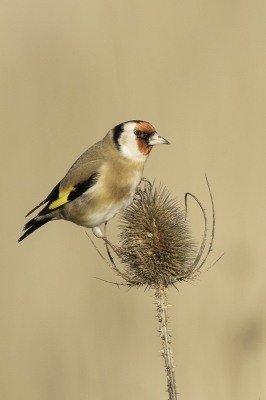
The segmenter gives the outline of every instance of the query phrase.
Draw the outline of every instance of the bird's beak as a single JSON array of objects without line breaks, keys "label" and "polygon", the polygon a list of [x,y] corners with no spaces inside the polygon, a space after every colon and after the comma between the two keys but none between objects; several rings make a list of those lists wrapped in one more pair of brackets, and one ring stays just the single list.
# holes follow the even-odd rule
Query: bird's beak
[{"label": "bird's beak", "polygon": [[165,139],[161,136],[158,135],[157,132],[154,132],[150,137],[148,144],[149,145],[166,144],[170,144],[170,142]]}]

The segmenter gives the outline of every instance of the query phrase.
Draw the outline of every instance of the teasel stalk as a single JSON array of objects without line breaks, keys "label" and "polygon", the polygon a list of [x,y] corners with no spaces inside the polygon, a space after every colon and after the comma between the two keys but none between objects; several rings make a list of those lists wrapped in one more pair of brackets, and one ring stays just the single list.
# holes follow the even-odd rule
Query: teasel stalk
[{"label": "teasel stalk", "polygon": [[[208,181],[206,177],[212,204],[213,223],[210,243],[203,258],[203,254],[206,248],[207,232],[207,218],[205,210],[199,200],[191,193],[185,194],[185,208],[174,198],[170,198],[170,192],[162,185],[156,187],[144,178],[144,188],[140,184],[133,202],[122,214],[120,220],[120,248],[110,245],[118,256],[122,269],[117,268],[107,243],[107,250],[110,263],[98,252],[101,256],[113,270],[123,281],[115,284],[131,287],[138,287],[143,286],[154,291],[156,314],[159,324],[159,335],[162,341],[162,355],[164,359],[167,382],[168,400],[178,400],[174,369],[173,354],[171,350],[171,338],[169,326],[168,304],[168,295],[170,287],[176,287],[180,282],[193,280],[201,273],[201,269],[211,251],[214,237],[215,217],[213,200]],[[187,200],[189,196],[197,202],[202,212],[205,226],[202,242],[198,251],[195,242],[192,238],[191,230],[187,220]]]}]

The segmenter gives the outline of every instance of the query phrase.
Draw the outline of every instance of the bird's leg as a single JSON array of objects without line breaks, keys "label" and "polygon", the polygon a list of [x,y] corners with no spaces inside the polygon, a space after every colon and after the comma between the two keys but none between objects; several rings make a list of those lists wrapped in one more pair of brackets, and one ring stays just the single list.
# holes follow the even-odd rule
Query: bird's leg
[{"label": "bird's leg", "polygon": [[104,237],[106,237],[107,236],[106,231],[107,233],[107,225],[108,221],[105,221],[104,226]]},{"label": "bird's leg", "polygon": [[109,245],[114,252],[115,252],[117,256],[121,256],[122,252],[122,251],[121,247],[116,246],[112,245],[108,239],[107,240],[106,233],[106,228],[107,222],[105,222],[104,227],[104,233],[102,233],[102,231],[100,227],[94,227],[92,230],[95,236],[99,237],[97,238],[101,238],[105,241],[106,245]]}]

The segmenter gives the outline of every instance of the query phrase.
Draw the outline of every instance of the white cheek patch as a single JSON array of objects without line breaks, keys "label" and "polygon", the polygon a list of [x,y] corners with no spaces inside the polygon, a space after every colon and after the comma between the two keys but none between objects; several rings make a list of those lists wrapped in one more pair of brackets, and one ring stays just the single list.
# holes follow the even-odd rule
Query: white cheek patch
[{"label": "white cheek patch", "polygon": [[138,145],[135,134],[131,132],[130,133],[126,132],[123,132],[121,136],[119,141],[120,145],[120,151],[122,155],[126,157],[135,160],[133,161],[145,162],[147,156],[141,153],[138,147]]}]

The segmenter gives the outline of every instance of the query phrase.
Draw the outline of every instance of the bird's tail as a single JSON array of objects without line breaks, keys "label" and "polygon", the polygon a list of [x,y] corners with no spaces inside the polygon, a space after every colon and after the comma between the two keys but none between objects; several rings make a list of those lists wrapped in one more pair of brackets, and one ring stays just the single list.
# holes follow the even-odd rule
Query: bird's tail
[{"label": "bird's tail", "polygon": [[39,216],[37,216],[32,219],[28,222],[26,223],[23,229],[25,232],[18,240],[19,243],[36,230],[45,224],[53,219],[51,216],[48,216],[46,215],[41,217]]}]

